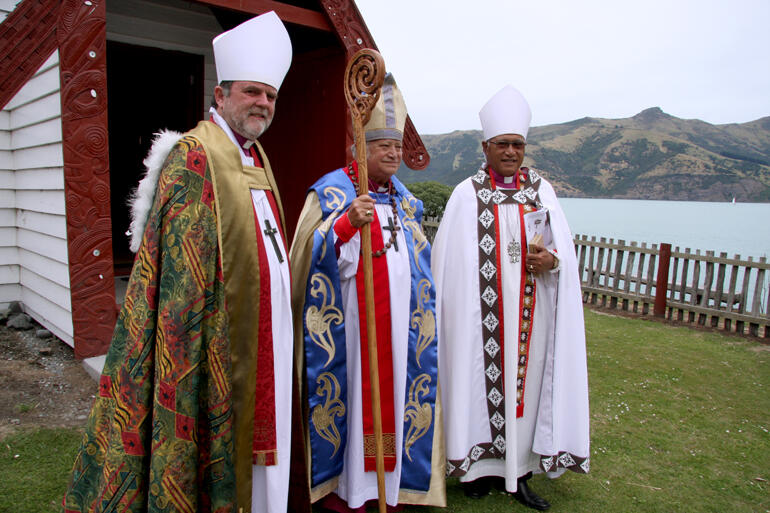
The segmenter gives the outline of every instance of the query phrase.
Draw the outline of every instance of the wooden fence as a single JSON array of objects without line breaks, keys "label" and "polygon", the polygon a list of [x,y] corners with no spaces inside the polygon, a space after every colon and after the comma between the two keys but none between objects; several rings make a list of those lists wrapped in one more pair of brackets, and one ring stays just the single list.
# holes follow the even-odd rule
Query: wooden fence
[{"label": "wooden fence", "polygon": [[605,307],[646,314],[652,313],[676,321],[723,329],[729,331],[756,336],[770,337],[770,317],[768,313],[770,265],[763,256],[757,262],[751,257],[743,261],[738,254],[729,259],[724,252],[717,256],[710,251],[672,249],[670,244],[639,245],[635,242],[626,245],[625,241],[592,237],[578,235],[574,238],[584,302]]},{"label": "wooden fence", "polygon": [[[740,254],[728,259],[726,252],[717,256],[711,251],[671,248],[671,244],[648,244],[610,239],[576,235],[574,239],[584,303],[647,315],[651,314],[682,323],[696,324],[759,337],[770,337],[770,271],[770,266],[765,257],[741,259]],[[425,220],[422,226],[431,242],[438,225],[438,220]]]}]

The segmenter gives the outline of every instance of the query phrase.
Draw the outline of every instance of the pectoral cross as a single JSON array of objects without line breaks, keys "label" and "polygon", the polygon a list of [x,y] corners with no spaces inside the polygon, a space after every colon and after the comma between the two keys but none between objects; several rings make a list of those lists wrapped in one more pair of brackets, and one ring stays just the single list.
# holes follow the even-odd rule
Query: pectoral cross
[{"label": "pectoral cross", "polygon": [[397,241],[395,234],[399,227],[394,225],[392,217],[388,217],[388,225],[383,227],[384,230],[388,230],[391,234],[391,238],[393,242],[393,246],[396,252],[398,252],[398,248]]},{"label": "pectoral cross", "polygon": [[509,243],[507,248],[507,252],[510,258],[510,263],[515,263],[519,261],[521,256],[521,246],[519,242],[514,240]]},{"label": "pectoral cross", "polygon": [[276,228],[271,227],[270,221],[267,218],[265,221],[265,229],[263,232],[271,239],[273,247],[277,256],[279,263],[283,263],[283,257],[281,252],[275,235],[278,231]]}]

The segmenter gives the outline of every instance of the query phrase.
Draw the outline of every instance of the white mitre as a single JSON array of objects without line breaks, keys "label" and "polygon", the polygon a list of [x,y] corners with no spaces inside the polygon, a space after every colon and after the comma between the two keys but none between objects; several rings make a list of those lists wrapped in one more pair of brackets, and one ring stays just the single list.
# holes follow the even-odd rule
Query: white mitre
[{"label": "white mitre", "polygon": [[483,136],[485,141],[502,134],[518,134],[526,139],[531,120],[531,111],[528,103],[521,93],[511,85],[507,85],[494,95],[482,108],[479,115],[483,131]]},{"label": "white mitre", "polygon": [[213,48],[216,66],[218,83],[225,81],[252,81],[264,83],[278,90],[290,66],[292,55],[292,48],[289,35],[285,27],[275,12],[271,11],[253,18],[217,36],[213,41]]}]

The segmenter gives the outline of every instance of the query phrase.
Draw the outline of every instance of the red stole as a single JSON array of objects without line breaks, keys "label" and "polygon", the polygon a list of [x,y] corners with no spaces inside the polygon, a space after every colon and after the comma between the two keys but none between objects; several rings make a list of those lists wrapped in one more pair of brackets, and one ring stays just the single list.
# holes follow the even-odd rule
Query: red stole
[{"label": "red stole", "polygon": [[[396,457],[392,349],[389,280],[386,254],[372,258],[378,366],[381,410],[385,472],[395,470]],[[376,471],[376,448],[371,397],[371,389],[364,284],[362,262],[364,258],[360,258],[356,278],[359,313],[361,368],[361,381],[363,416],[364,452],[364,471]],[[381,225],[375,208],[374,217],[371,226],[372,251],[376,252],[384,247]],[[357,167],[354,162],[354,168],[357,175]]]},{"label": "red stole", "polygon": [[[535,303],[535,284],[534,275],[526,271],[526,261],[528,250],[524,220],[525,206],[517,203],[519,218],[520,238],[522,242],[521,255],[521,274],[519,292],[519,321],[520,339],[518,343],[518,356],[516,368],[517,374],[517,395],[521,398],[517,401],[516,418],[523,417],[524,401],[524,392],[526,377]],[[499,208],[495,203],[494,210],[496,241],[496,261],[497,269],[501,269],[501,256],[504,252],[501,246],[500,241]],[[502,375],[505,376],[504,315],[500,315],[500,338],[499,342],[501,354]],[[524,172],[520,170],[515,174],[515,189],[520,189],[521,178]],[[496,190],[495,172],[490,168],[490,179],[492,190]],[[502,273],[497,273],[497,285],[498,291],[502,291]],[[499,296],[499,311],[503,313],[503,294]],[[525,298],[531,297],[531,306],[526,305]],[[527,335],[523,338],[521,336],[522,332]],[[531,292],[527,293],[528,287]],[[524,357],[522,366],[522,355]]]},{"label": "red stole", "polygon": [[[269,466],[277,464],[276,421],[275,385],[272,325],[272,308],[270,270],[261,227],[255,210],[254,215],[257,233],[260,273],[260,296],[258,345],[255,396],[253,451],[253,464]],[[265,192],[276,220],[280,220],[272,191]],[[250,151],[256,165],[261,167],[261,161],[252,144]],[[283,237],[282,227],[279,221],[277,223]]]}]

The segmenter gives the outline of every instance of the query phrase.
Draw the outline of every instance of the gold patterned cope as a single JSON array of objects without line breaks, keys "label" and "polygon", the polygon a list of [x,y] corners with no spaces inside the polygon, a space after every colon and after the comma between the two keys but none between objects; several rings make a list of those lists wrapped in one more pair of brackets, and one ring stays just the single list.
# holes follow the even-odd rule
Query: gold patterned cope
[{"label": "gold patterned cope", "polygon": [[321,374],[318,378],[317,383],[321,385],[315,393],[325,399],[324,405],[318,405],[313,409],[312,416],[313,422],[319,435],[333,445],[335,455],[341,444],[341,436],[334,422],[334,417],[344,416],[346,410],[344,405],[339,398],[340,394],[340,385],[336,378],[333,374],[327,372]]},{"label": "gold patterned cope", "polygon": [[321,273],[315,273],[310,280],[311,289],[310,293],[312,297],[322,297],[322,307],[311,306],[307,309],[305,321],[306,327],[313,342],[327,352],[328,358],[323,367],[328,366],[334,358],[336,351],[336,347],[331,332],[330,326],[333,321],[337,326],[344,321],[344,314],[335,306],[335,295],[333,286],[329,277]]}]

